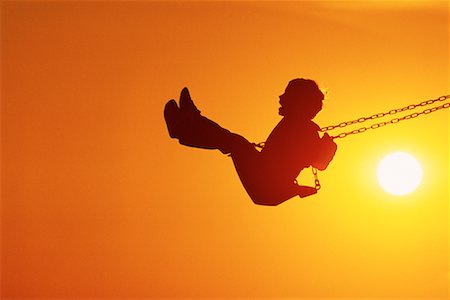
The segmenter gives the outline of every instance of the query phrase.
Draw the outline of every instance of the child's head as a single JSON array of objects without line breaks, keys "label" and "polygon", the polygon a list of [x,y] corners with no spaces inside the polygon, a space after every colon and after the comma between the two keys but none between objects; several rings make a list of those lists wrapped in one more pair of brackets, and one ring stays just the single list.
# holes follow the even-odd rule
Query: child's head
[{"label": "child's head", "polygon": [[314,118],[317,113],[322,109],[322,100],[324,99],[324,95],[314,80],[299,78],[290,81],[285,90],[284,94],[279,96],[281,106],[279,110],[279,114],[286,117],[306,118],[310,120]]}]

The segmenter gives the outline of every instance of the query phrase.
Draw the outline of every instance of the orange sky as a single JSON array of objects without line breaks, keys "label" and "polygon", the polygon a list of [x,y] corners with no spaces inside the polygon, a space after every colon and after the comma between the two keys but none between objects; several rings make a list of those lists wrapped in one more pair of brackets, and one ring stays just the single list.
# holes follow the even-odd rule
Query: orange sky
[{"label": "orange sky", "polygon": [[[202,113],[253,141],[263,141],[278,121],[278,98],[289,80],[298,77],[312,78],[328,91],[328,98],[316,121],[323,126],[435,98],[449,93],[449,10],[447,1],[353,2],[48,2],[2,1],[2,39],[2,298],[38,297],[43,298],[250,297],[350,297],[445,298],[449,296],[449,111],[444,111],[337,141],[339,151],[327,170],[319,174],[323,186],[317,195],[304,199],[294,199],[274,208],[253,205],[240,183],[230,159],[218,152],[187,148],[168,138],[162,112],[166,100],[177,98],[182,87],[187,86]],[[376,183],[376,165],[383,156],[394,151],[408,151],[421,162],[425,176],[417,192],[401,197],[386,194]],[[307,185],[314,183],[309,169],[299,179]]]}]

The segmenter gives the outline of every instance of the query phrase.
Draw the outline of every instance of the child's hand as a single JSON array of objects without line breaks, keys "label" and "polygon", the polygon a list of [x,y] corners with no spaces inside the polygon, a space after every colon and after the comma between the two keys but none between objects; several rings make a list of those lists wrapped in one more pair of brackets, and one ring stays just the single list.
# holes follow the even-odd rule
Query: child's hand
[{"label": "child's hand", "polygon": [[337,146],[335,142],[334,142],[332,137],[327,133],[325,133],[321,139],[323,143],[324,143],[328,144],[333,145],[337,148]]},{"label": "child's hand", "polygon": [[330,137],[328,133],[325,133],[322,138],[321,141],[326,153],[329,154],[333,153],[332,154],[333,157],[337,149],[337,144],[334,142],[332,137]]},{"label": "child's hand", "polygon": [[337,149],[337,145],[334,141],[332,137],[330,137],[328,133],[325,133],[323,137],[322,138],[323,142],[324,140],[326,144],[330,149],[330,152],[333,152],[332,156],[333,158],[335,154]]},{"label": "child's hand", "polygon": [[329,134],[325,133],[321,139],[320,141],[320,145],[318,151],[318,155],[315,162],[312,165],[318,169],[322,171],[326,169],[328,165],[331,161],[336,153],[337,147],[336,143],[334,142],[332,137],[329,136]]}]

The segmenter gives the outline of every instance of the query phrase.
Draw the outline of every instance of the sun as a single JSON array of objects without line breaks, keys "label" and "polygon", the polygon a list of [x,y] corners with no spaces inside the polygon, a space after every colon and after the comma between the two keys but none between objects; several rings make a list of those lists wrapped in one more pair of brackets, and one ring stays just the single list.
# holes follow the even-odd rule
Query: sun
[{"label": "sun", "polygon": [[387,192],[399,196],[408,194],[414,191],[420,185],[422,178],[422,168],[418,161],[411,155],[405,152],[394,152],[385,156],[379,163],[377,171],[377,179],[382,188]]}]

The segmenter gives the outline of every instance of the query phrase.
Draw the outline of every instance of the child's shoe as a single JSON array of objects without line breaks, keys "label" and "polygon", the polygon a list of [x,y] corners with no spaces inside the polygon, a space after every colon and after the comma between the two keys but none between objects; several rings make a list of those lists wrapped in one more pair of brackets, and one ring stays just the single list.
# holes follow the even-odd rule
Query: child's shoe
[{"label": "child's shoe", "polygon": [[195,105],[191,99],[188,89],[186,87],[181,91],[180,100],[180,109],[181,113],[187,117],[193,117],[197,116],[201,113],[200,112]]},{"label": "child's shoe", "polygon": [[178,107],[177,103],[172,99],[166,103],[164,110],[164,116],[170,137],[173,138],[179,138],[181,134],[182,123],[180,110]]}]

